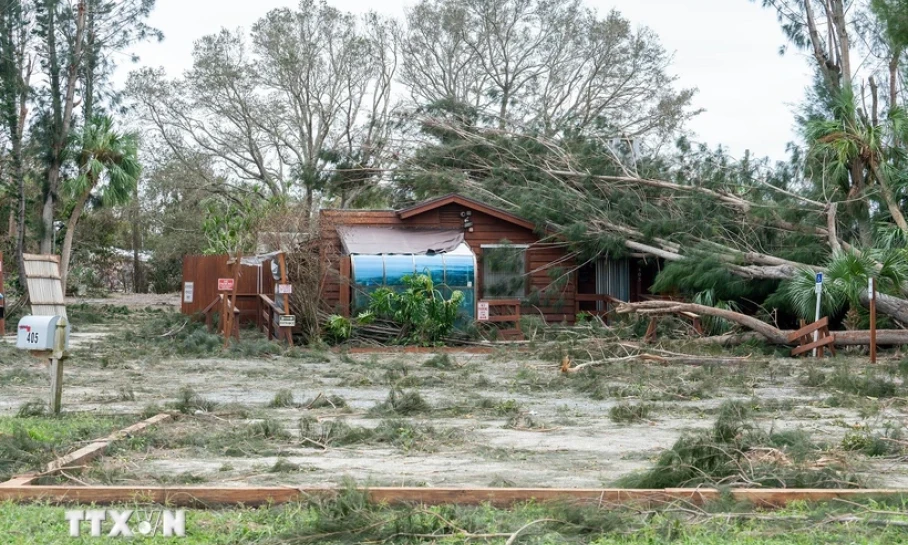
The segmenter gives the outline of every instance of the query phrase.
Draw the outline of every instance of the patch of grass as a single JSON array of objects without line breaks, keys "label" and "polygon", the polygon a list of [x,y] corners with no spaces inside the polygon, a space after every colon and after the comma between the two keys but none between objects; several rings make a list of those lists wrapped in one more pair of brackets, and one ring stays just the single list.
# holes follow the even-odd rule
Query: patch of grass
[{"label": "patch of grass", "polygon": [[274,439],[285,440],[289,439],[290,435],[279,421],[267,418],[248,425],[247,430],[250,436],[254,438]]},{"label": "patch of grass", "polygon": [[484,375],[480,375],[475,378],[474,386],[477,388],[489,388],[493,386],[492,382],[489,378]]},{"label": "patch of grass", "polygon": [[249,457],[276,456],[290,446],[291,435],[280,422],[272,419],[265,419],[254,422],[230,422],[205,418],[182,417],[177,424],[159,428],[154,428],[143,433],[116,442],[112,449],[136,451],[187,449],[192,453],[201,454],[213,454],[218,456]]},{"label": "patch of grass", "polygon": [[197,412],[213,412],[216,408],[218,404],[213,401],[209,400],[198,394],[191,388],[191,387],[185,386],[179,390],[179,397],[177,401],[165,404],[169,409],[173,409],[185,414],[193,414]]},{"label": "patch of grass", "polygon": [[458,365],[455,359],[446,353],[439,353],[434,355],[422,364],[425,367],[446,370],[457,368]]},{"label": "patch of grass", "polygon": [[425,424],[398,419],[383,419],[374,429],[360,426],[351,426],[342,419],[317,421],[314,417],[305,417],[299,420],[300,435],[303,446],[322,448],[333,446],[341,446],[375,444],[387,444],[404,451],[435,451],[442,443],[446,446],[459,442],[462,438],[462,432],[455,429],[444,429]]},{"label": "patch of grass", "polygon": [[861,485],[857,478],[834,466],[815,466],[810,463],[823,454],[806,436],[806,432],[775,434],[758,429],[750,418],[750,409],[746,403],[730,401],[721,406],[712,429],[683,436],[669,449],[663,452],[652,469],[620,479],[621,485],[633,488],[663,488],[696,486],[700,485],[725,486],[740,483],[781,488],[852,488]]},{"label": "patch of grass", "polygon": [[869,367],[856,373],[845,364],[839,366],[829,375],[815,368],[811,367],[801,381],[804,386],[831,389],[847,394],[858,396],[876,398],[902,397],[902,385],[892,380],[877,369]]},{"label": "patch of grass", "polygon": [[142,419],[147,419],[162,413],[163,409],[159,406],[155,404],[150,404],[143,407],[142,411],[140,415]]},{"label": "patch of grass", "polygon": [[132,314],[127,306],[103,304],[101,305],[92,305],[85,303],[78,303],[76,304],[71,304],[66,307],[68,318],[75,324],[106,324],[123,323],[124,317]]},{"label": "patch of grass", "polygon": [[653,406],[643,403],[635,404],[621,403],[611,407],[609,414],[611,421],[618,423],[632,423],[647,420],[650,412]]},{"label": "patch of grass", "polygon": [[65,413],[55,417],[34,415],[26,417],[0,417],[0,481],[9,480],[14,474],[41,469],[42,465],[59,456],[80,446],[80,442],[106,436],[116,429],[122,428],[133,419],[129,417],[101,417],[84,413]]},{"label": "patch of grass", "polygon": [[278,458],[277,460],[268,470],[269,473],[294,473],[302,471],[304,469],[300,465],[289,461],[283,458]]},{"label": "patch of grass", "polygon": [[905,450],[900,427],[886,426],[882,432],[873,432],[869,430],[847,432],[841,442],[841,449],[848,451],[856,451],[870,457],[886,456],[900,454]]},{"label": "patch of grass", "polygon": [[281,389],[276,392],[272,400],[269,402],[268,407],[275,408],[293,408],[298,406],[295,401],[292,391],[288,389]]},{"label": "patch of grass", "polygon": [[505,425],[506,428],[521,430],[527,430],[542,429],[546,427],[542,422],[537,419],[534,415],[527,411],[520,411],[509,416]]},{"label": "patch of grass", "polygon": [[431,411],[431,406],[422,397],[418,391],[414,390],[406,391],[396,388],[392,388],[389,392],[388,396],[385,401],[378,403],[369,410],[370,416],[408,416],[425,413]]},{"label": "patch of grass", "polygon": [[206,482],[207,479],[190,471],[186,471],[175,474],[161,474],[155,475],[155,480],[161,484],[198,484]]},{"label": "patch of grass", "polygon": [[285,346],[274,341],[269,341],[265,336],[257,335],[252,338],[241,338],[241,342],[232,342],[228,350],[229,354],[235,357],[246,358],[257,358],[265,356],[271,356],[283,354],[287,350]]},{"label": "patch of grass", "polygon": [[[186,513],[187,536],[172,540],[185,545],[232,545],[240,543],[279,545],[314,543],[333,545],[359,543],[474,545],[478,543],[503,543],[516,533],[515,545],[591,544],[596,545],[649,545],[673,543],[695,545],[813,545],[819,543],[883,545],[905,542],[904,527],[886,524],[885,520],[903,521],[899,514],[901,507],[873,501],[839,502],[794,505],[773,517],[771,512],[753,512],[752,506],[723,501],[705,505],[702,512],[687,505],[670,503],[641,510],[635,506],[607,506],[529,502],[498,509],[487,504],[476,506],[393,506],[368,503],[366,494],[352,486],[335,497],[314,498],[309,502],[270,506],[221,509],[189,509]],[[83,527],[83,539],[69,539],[65,511],[73,507],[42,504],[0,503],[0,528],[4,529],[4,544],[21,545],[68,542],[113,545],[124,540],[105,536],[113,523],[104,521],[101,538],[88,537],[87,527]],[[118,510],[137,509],[158,510],[161,506],[132,503],[109,507]],[[499,476],[494,485],[514,484],[511,480]],[[882,511],[880,516],[868,516],[868,511]],[[478,538],[483,534],[493,534],[499,537]],[[413,535],[433,536],[419,539]]]},{"label": "patch of grass", "polygon": [[26,402],[20,405],[17,411],[16,416],[20,418],[40,417],[46,415],[48,411],[47,403],[44,400],[34,399]]},{"label": "patch of grass", "polygon": [[327,396],[320,394],[314,398],[300,404],[300,406],[309,409],[313,409],[330,408],[334,409],[345,408],[348,406],[347,401],[342,396],[333,394]]},{"label": "patch of grass", "polygon": [[0,372],[0,386],[5,386],[9,385],[13,386],[24,385],[36,382],[43,376],[47,376],[42,373],[34,371],[30,369],[18,367],[6,371]]},{"label": "patch of grass", "polygon": [[495,414],[499,416],[512,416],[519,413],[523,410],[519,403],[513,399],[509,399],[494,404],[491,408],[493,409]]},{"label": "patch of grass", "polygon": [[119,401],[135,401],[136,397],[135,392],[130,388],[126,386],[121,386],[118,390],[116,398]]}]

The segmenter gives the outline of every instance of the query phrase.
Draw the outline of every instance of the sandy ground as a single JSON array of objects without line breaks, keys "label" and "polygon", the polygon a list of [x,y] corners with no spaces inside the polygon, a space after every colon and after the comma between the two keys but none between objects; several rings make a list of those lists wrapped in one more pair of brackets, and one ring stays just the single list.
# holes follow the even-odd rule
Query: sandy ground
[{"label": "sandy ground", "polygon": [[[409,419],[441,429],[460,429],[462,439],[434,445],[430,451],[374,445],[356,445],[325,449],[307,448],[297,439],[278,441],[268,454],[231,455],[194,448],[121,451],[98,462],[99,473],[108,475],[102,482],[130,483],[159,481],[163,476],[191,475],[194,481],[240,486],[254,484],[317,485],[339,483],[347,476],[374,485],[595,487],[613,485],[620,476],[649,467],[655,458],[687,431],[712,426],[716,407],[727,399],[752,400],[760,414],[759,425],[776,429],[805,428],[816,438],[836,443],[850,429],[868,422],[856,409],[829,408],[818,402],[830,393],[800,386],[803,360],[780,359],[723,374],[704,399],[676,397],[655,401],[647,420],[629,425],[611,422],[608,410],[618,402],[637,402],[636,398],[596,400],[577,390],[571,379],[559,376],[555,363],[512,351],[490,355],[455,355],[456,368],[441,370],[422,365],[431,355],[390,354],[349,356],[314,354],[307,358],[268,357],[244,359],[160,359],[140,355],[102,362],[83,357],[65,367],[64,407],[70,410],[139,414],[144,407],[176,400],[180,387],[188,386],[212,401],[249,407],[252,419],[273,418],[298,438],[298,420],[311,415],[320,421],[343,420],[349,424],[374,428],[382,418],[369,417],[368,410],[389,395],[388,370],[405,371],[407,380],[434,407],[473,406],[479,397],[520,406],[523,415],[537,422],[534,429],[513,429],[505,416],[479,411],[441,417],[429,412]],[[19,366],[24,378],[0,385],[0,414],[11,414],[23,402],[46,394],[44,363],[38,360]],[[625,381],[650,389],[663,389],[691,379],[692,368],[670,369],[650,365]],[[297,402],[320,394],[343,396],[349,409],[267,408],[279,389],[291,389]],[[854,468],[886,486],[908,486],[908,463],[883,459]],[[231,425],[237,416],[188,415],[164,426],[174,431]],[[118,333],[105,325],[83,328],[73,340],[77,349],[90,352],[94,343],[111,342],[103,336]],[[903,421],[904,413],[885,407],[873,417],[873,422]],[[267,471],[280,457],[301,467],[298,471],[275,473]]]},{"label": "sandy ground", "polygon": [[125,306],[131,309],[139,309],[151,306],[160,306],[166,308],[170,308],[179,311],[181,293],[159,294],[145,294],[123,293],[113,292],[104,297],[66,297],[66,304],[72,304],[83,303],[91,305],[112,305]]}]

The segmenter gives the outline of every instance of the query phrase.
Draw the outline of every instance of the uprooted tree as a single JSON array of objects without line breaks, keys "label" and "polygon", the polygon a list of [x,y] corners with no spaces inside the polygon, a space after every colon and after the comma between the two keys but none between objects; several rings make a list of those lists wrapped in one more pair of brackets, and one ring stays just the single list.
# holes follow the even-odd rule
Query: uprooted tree
[{"label": "uprooted tree", "polygon": [[[491,126],[472,105],[438,102],[416,119],[424,137],[435,142],[416,151],[397,180],[406,199],[447,190],[466,190],[548,227],[571,244],[579,263],[603,254],[649,256],[665,261],[654,288],[694,296],[708,291],[712,301],[733,300],[745,302],[751,312],[768,318],[779,307],[790,316],[812,319],[813,274],[826,270],[830,293],[827,311],[845,313],[849,329],[860,327],[868,277],[876,278],[881,292],[879,309],[898,322],[908,323],[908,223],[904,220],[908,124],[898,80],[908,36],[905,11],[899,4],[882,0],[846,8],[844,0],[768,0],[763,4],[776,10],[793,44],[812,53],[817,81],[799,120],[807,146],[802,150],[793,146],[790,161],[773,165],[748,156],[735,160],[720,148],[713,150],[680,137],[669,152],[652,133],[626,134],[605,125],[594,135],[565,125],[556,133],[531,126]],[[851,59],[859,51],[875,60],[855,66]]]}]

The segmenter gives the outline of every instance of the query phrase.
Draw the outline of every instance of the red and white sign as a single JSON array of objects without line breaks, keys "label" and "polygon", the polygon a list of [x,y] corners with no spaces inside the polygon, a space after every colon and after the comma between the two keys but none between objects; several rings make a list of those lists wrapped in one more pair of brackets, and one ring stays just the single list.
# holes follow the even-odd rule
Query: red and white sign
[{"label": "red and white sign", "polygon": [[489,302],[477,302],[477,321],[489,321]]},{"label": "red and white sign", "polygon": [[233,291],[235,286],[234,279],[230,278],[218,278],[218,291]]},{"label": "red and white sign", "polygon": [[292,285],[290,284],[279,284],[278,287],[278,291],[277,289],[278,294],[292,294]]}]

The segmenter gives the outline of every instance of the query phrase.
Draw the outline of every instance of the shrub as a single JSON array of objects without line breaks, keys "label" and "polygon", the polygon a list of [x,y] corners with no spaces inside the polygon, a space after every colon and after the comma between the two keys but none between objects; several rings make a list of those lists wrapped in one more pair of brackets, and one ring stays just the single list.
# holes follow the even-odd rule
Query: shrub
[{"label": "shrub", "polygon": [[403,276],[404,290],[398,293],[387,287],[379,288],[370,295],[370,304],[369,309],[376,317],[392,321],[402,328],[401,338],[406,342],[425,345],[438,343],[453,330],[457,318],[459,307],[464,297],[462,292],[455,290],[447,301],[440,291],[436,289],[430,276],[424,274]]}]

